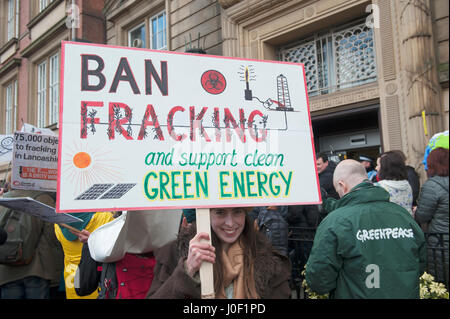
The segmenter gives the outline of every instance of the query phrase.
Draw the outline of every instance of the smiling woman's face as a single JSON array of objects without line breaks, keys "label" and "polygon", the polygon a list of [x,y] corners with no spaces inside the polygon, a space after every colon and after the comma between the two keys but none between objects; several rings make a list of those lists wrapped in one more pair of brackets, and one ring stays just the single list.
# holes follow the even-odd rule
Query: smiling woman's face
[{"label": "smiling woman's face", "polygon": [[211,217],[211,226],[213,230],[224,246],[224,249],[227,250],[239,237],[244,229],[246,213],[244,209],[240,208],[213,208],[210,215]]}]

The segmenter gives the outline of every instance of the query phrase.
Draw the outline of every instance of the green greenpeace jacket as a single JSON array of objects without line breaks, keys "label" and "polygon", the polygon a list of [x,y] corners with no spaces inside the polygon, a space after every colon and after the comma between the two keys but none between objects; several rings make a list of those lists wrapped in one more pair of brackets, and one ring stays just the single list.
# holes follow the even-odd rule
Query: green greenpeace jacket
[{"label": "green greenpeace jacket", "polygon": [[399,205],[389,202],[389,193],[381,187],[375,186],[368,182],[364,182],[354,187],[348,194],[333,203],[334,208],[320,224],[317,229],[311,253],[306,266],[306,280],[311,290],[319,294],[330,293],[330,298],[419,298],[419,278],[425,270],[426,254],[426,245],[424,235],[421,229],[408,212]]}]

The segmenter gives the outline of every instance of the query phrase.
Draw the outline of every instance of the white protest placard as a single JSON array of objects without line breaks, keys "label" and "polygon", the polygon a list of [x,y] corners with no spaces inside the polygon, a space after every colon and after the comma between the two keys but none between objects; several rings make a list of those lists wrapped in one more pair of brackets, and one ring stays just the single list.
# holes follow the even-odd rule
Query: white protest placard
[{"label": "white protest placard", "polygon": [[28,214],[43,220],[47,222],[54,223],[68,223],[81,222],[82,220],[78,218],[68,214],[57,214],[54,207],[52,207],[28,197],[7,198],[3,197],[4,198],[0,198],[0,205],[22,213]]},{"label": "white protest placard", "polygon": [[317,204],[321,202],[303,65],[276,61],[260,61],[152,50],[70,42],[63,42],[62,47],[59,156],[57,212],[191,208]]},{"label": "white protest placard", "polygon": [[14,134],[14,144],[12,166],[12,172],[11,187],[15,189],[39,190],[46,191],[56,191],[57,181],[58,157],[58,137],[56,136],[28,133],[16,131]]},{"label": "white protest placard", "polygon": [[28,123],[23,123],[21,130],[21,132],[31,133],[47,135],[56,136],[57,134],[50,129],[46,128],[39,128],[35,126]]}]

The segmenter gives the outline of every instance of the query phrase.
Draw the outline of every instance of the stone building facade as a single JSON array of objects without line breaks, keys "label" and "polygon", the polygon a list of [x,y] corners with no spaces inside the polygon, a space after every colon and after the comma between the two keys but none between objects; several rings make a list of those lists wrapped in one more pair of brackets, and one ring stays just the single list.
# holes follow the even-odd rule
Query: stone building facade
[{"label": "stone building facade", "polygon": [[[448,34],[449,4],[448,0],[276,0],[120,0],[88,1],[74,0],[80,9],[82,24],[76,31],[76,37],[83,40],[113,45],[142,47],[151,49],[181,51],[203,49],[207,54],[263,60],[279,60],[305,63],[311,115],[316,150],[343,158],[356,157],[359,153],[376,158],[382,150],[401,149],[407,155],[409,163],[424,177],[421,161],[426,143],[433,134],[449,128],[449,91],[448,82],[449,38]],[[48,7],[40,13],[28,5],[28,1],[1,0],[0,24],[8,26],[0,36],[0,118],[1,122],[0,135],[13,130],[11,125],[5,125],[5,111],[12,103],[17,110],[15,125],[20,128],[21,121],[57,129],[57,121],[43,121],[38,112],[39,100],[39,65],[48,57],[47,73],[51,63],[51,59],[59,50],[61,40],[71,38],[71,31],[65,26],[66,8],[72,1],[48,0]],[[20,3],[17,34],[9,39],[15,13],[9,14],[8,7],[12,3]],[[17,103],[14,96],[15,81],[17,81]]]},{"label": "stone building facade", "polygon": [[[401,149],[407,155],[409,164],[415,167],[422,175],[421,162],[425,145],[432,135],[448,128],[448,1],[442,0],[393,1],[387,0],[277,0],[196,0],[122,1],[106,1],[105,13],[107,24],[107,43],[117,45],[134,45],[130,42],[131,32],[139,24],[150,37],[153,33],[151,19],[164,11],[166,18],[166,42],[164,50],[185,51],[200,45],[208,54],[264,60],[282,60],[304,63],[307,77],[313,129],[315,137],[316,150],[343,158],[356,157],[361,154],[376,158],[382,150]],[[145,47],[153,48],[149,37]]]},{"label": "stone building facade", "polygon": [[[324,85],[325,90],[310,97],[311,114],[320,151],[331,151],[334,143],[334,149],[369,153],[372,157],[377,153],[375,148],[365,148],[363,141],[368,145],[377,146],[375,141],[370,145],[371,127],[379,138],[380,150],[401,149],[408,157],[410,164],[419,169],[425,144],[433,134],[448,128],[448,29],[448,1],[330,1],[220,1],[223,6],[222,16],[223,44],[223,54],[262,59],[280,59],[279,50],[300,39],[306,41],[310,34],[316,44],[310,42],[315,52],[306,58],[299,53],[304,62],[308,63],[312,55],[315,64],[320,64],[318,53],[333,55],[328,66],[334,68],[334,74],[328,70],[328,74],[335,77],[336,88]],[[375,49],[375,60],[371,52],[361,48],[366,43]],[[305,42],[299,42],[298,51],[306,50]],[[426,121],[426,136],[424,130],[422,110]],[[366,117],[365,130],[356,122],[364,122]],[[340,124],[329,131],[333,121]],[[351,76],[362,80],[351,83]],[[366,71],[375,66],[375,72]],[[325,53],[324,46],[331,49]],[[352,50],[360,55],[352,55]],[[347,71],[350,78],[345,79]],[[356,39],[351,47],[352,38]]]},{"label": "stone building facade", "polygon": [[[40,1],[0,0],[0,134],[9,134],[21,129],[23,123],[28,123],[40,127],[45,127],[57,131],[58,127],[59,107],[60,50],[62,40],[72,40],[105,43],[105,23],[103,13],[104,1],[38,0]],[[10,163],[0,163],[0,180],[4,179]],[[72,8],[72,4],[76,4],[74,15],[78,18],[72,22],[69,17]]]}]

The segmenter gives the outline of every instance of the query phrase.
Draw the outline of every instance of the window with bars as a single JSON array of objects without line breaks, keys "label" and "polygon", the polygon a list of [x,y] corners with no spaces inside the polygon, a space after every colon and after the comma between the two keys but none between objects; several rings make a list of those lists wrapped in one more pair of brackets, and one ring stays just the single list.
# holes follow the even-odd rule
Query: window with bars
[{"label": "window with bars", "polygon": [[[167,50],[167,37],[166,14],[164,10],[158,14],[153,16],[148,19],[143,23],[132,29],[128,32],[128,45],[134,47],[155,49],[156,50]],[[149,38],[147,38],[147,34],[149,34]]]},{"label": "window with bars", "polygon": [[151,49],[162,50],[163,50],[167,49],[166,28],[166,16],[165,12],[161,12],[161,13],[155,16],[150,19],[151,23]]},{"label": "window with bars", "polygon": [[37,65],[37,123],[38,127],[45,127],[57,123],[59,114],[59,54],[57,53],[46,59]]},{"label": "window with bars", "polygon": [[49,63],[50,67],[49,72],[49,124],[56,123],[58,121],[59,105],[59,58],[57,53],[50,58]]},{"label": "window with bars", "polygon": [[48,0],[39,0],[39,12],[43,10],[44,10],[47,5]]},{"label": "window with bars", "polygon": [[18,97],[17,93],[18,87],[17,80],[14,80],[7,85],[5,89],[5,120],[4,124],[6,134],[10,134],[17,130],[17,109]]},{"label": "window with bars", "polygon": [[47,87],[46,78],[47,62],[45,61],[38,65],[38,89],[37,93],[38,97],[38,116],[37,121],[38,127],[44,128],[46,121],[46,103]]},{"label": "window with bars", "polygon": [[128,45],[132,47],[142,48],[146,48],[146,40],[145,23],[143,24],[138,26],[129,31],[129,35],[128,37],[129,41]]},{"label": "window with bars", "polygon": [[375,58],[374,38],[373,29],[366,26],[365,21],[359,21],[354,23],[324,32],[318,33],[308,38],[289,46],[284,47],[280,49],[280,60],[292,62],[303,63],[305,67],[305,73],[309,96],[331,93],[335,91],[376,81],[377,77]]},{"label": "window with bars", "polygon": [[50,3],[54,1],[55,0],[39,0],[39,12],[43,11]]}]

